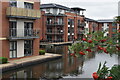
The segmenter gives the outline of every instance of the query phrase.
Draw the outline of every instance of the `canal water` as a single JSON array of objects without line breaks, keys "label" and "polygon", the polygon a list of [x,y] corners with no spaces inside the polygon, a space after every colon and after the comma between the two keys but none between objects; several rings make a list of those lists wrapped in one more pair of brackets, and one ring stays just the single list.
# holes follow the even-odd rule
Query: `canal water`
[{"label": "canal water", "polygon": [[[103,53],[100,54],[96,53],[91,53],[86,56],[78,58],[74,57],[71,57],[69,54],[68,46],[55,46],[57,47],[52,46],[48,46],[47,48],[46,46],[46,51],[50,53],[54,53],[63,55],[63,57],[59,59],[51,61],[50,61],[43,63],[34,65],[19,69],[6,72],[3,73],[2,78],[3,76],[2,80],[6,80],[4,79],[9,78],[12,80],[17,80],[19,78],[23,80],[27,80],[29,78],[33,78],[39,80],[59,80],[66,79],[70,80],[69,79],[73,80],[72,78],[78,79],[76,78],[82,78],[82,80],[86,78],[92,78],[92,73],[96,71],[98,67],[100,62],[103,64],[106,60],[107,62],[107,64],[105,64],[109,67],[112,67],[113,65],[118,64],[118,56],[114,54],[113,56],[112,54],[112,58],[110,55]],[[89,80],[91,79],[87,79],[85,80]]]}]

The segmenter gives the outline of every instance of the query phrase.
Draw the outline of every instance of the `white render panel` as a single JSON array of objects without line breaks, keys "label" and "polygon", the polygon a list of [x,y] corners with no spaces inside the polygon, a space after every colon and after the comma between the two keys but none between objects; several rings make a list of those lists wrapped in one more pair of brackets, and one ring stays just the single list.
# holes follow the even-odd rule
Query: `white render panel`
[{"label": "white render panel", "polygon": [[59,9],[59,13],[64,14],[65,14],[65,10],[61,9]]},{"label": "white render panel", "polygon": [[22,1],[17,1],[17,7],[20,8],[24,8],[24,2]]},{"label": "white render panel", "polygon": [[17,58],[22,57],[24,57],[24,40],[18,40],[17,43]]},{"label": "white render panel", "polygon": [[20,37],[24,36],[24,21],[22,20],[17,20],[17,36]]},{"label": "white render panel", "polygon": [[120,16],[120,0],[118,3],[118,16]]}]

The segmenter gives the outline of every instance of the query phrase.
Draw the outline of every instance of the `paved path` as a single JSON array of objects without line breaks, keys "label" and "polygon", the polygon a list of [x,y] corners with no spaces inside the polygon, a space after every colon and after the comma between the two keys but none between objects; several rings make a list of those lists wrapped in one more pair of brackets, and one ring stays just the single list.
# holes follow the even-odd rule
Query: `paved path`
[{"label": "paved path", "polygon": [[36,56],[19,59],[15,60],[8,61],[10,62],[6,64],[0,64],[0,70],[5,71],[15,69],[26,66],[34,64],[40,63],[51,60],[52,59],[58,58],[63,56],[58,54],[53,54],[47,53],[44,55]]}]

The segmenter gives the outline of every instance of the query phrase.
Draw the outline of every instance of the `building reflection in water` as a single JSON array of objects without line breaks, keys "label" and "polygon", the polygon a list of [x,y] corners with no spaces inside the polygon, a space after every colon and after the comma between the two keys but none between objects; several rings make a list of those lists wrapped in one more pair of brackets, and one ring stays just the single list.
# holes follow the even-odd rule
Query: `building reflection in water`
[{"label": "building reflection in water", "polygon": [[[3,77],[2,75],[3,79],[1,80],[5,80],[7,78],[11,78],[11,80],[17,80],[17,78],[21,78],[25,80],[27,80],[27,78],[35,78],[39,80],[40,79],[55,79],[62,78],[64,76],[68,76],[68,75],[72,76],[76,76],[83,73],[83,67],[85,59],[84,57],[79,58],[75,57],[71,57],[68,52],[68,46],[60,46],[56,47],[56,48],[57,49],[51,50],[52,51],[55,53],[62,53],[63,57],[62,58],[57,60],[51,61],[45,63],[39,64],[32,66],[31,66],[17,70],[7,72],[3,73]],[[90,54],[89,53],[88,58],[92,58],[96,55],[92,54]],[[47,50],[51,51],[49,50],[51,49],[47,49]]]}]

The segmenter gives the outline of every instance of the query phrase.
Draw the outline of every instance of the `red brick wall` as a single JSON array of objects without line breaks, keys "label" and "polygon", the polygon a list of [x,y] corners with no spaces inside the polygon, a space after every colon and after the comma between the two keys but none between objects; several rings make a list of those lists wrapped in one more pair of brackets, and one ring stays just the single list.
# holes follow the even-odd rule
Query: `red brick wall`
[{"label": "red brick wall", "polygon": [[[68,19],[74,19],[74,36],[75,38],[79,38],[78,33],[78,20],[81,20],[79,21],[84,22],[84,17],[82,17],[74,13],[70,13],[66,12],[65,14],[67,15],[67,20],[66,21],[68,21]],[[66,39],[67,37],[66,41],[68,41],[68,31],[67,31],[66,32],[65,36],[67,36]],[[69,30],[68,29],[68,23],[66,26],[65,24],[66,30]],[[65,22],[67,23],[69,22]]]},{"label": "red brick wall", "polygon": [[[2,12],[1,14],[2,10],[2,2],[0,2],[0,23],[1,21],[0,28],[0,38],[2,38]],[[0,39],[0,58],[2,55],[2,41]]]},{"label": "red brick wall", "polygon": [[[9,31],[9,22],[7,17],[6,16],[6,9],[9,5],[9,3],[7,2],[2,2],[2,13],[1,11],[2,15],[2,18],[1,16],[2,22],[2,27],[1,25],[2,29],[2,38],[4,38],[8,37]],[[7,57],[8,59],[9,55],[9,41],[7,40],[3,40],[2,43],[2,49],[1,47],[2,51],[2,55],[3,57]]]},{"label": "red brick wall", "polygon": [[[34,39],[33,42],[33,55],[39,55],[39,47],[40,43],[39,40],[41,39],[38,38],[36,39]],[[41,37],[41,26],[40,19],[38,19],[34,21],[34,25],[33,28],[36,29],[40,30],[39,37]],[[34,2],[34,9],[39,10],[40,8],[40,3],[38,2]]]}]

